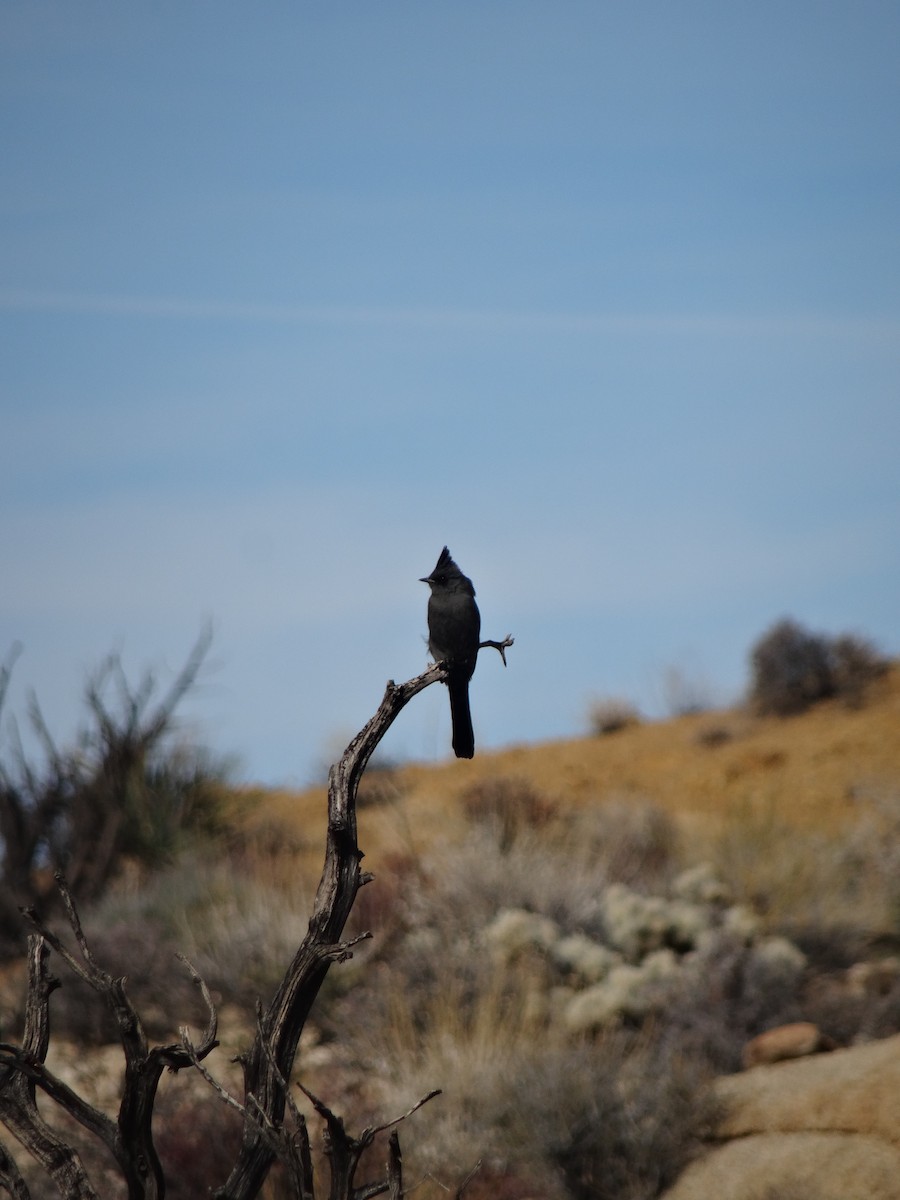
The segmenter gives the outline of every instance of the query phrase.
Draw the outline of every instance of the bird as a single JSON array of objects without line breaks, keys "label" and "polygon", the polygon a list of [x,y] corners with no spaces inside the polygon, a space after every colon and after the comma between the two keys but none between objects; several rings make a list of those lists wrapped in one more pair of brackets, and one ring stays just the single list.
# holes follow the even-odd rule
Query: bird
[{"label": "bird", "polygon": [[474,672],[479,649],[480,615],[475,599],[475,590],[471,581],[461,570],[451,556],[448,548],[444,545],[433,572],[419,580],[431,587],[427,613],[429,635],[428,648],[435,661],[446,666],[452,724],[452,745],[456,757],[470,759],[474,757],[474,735],[469,703],[469,682]]}]

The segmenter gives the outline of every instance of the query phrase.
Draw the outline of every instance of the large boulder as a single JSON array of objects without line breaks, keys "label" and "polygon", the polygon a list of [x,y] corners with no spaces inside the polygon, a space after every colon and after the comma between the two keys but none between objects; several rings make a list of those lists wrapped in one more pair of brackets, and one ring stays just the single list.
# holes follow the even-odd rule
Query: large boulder
[{"label": "large boulder", "polygon": [[900,1200],[900,1035],[880,1041],[806,1058],[762,1066],[715,1081],[714,1092],[720,1111],[713,1148],[692,1164],[665,1195],[665,1200],[708,1200],[712,1197],[747,1200],[778,1196],[779,1200]]}]

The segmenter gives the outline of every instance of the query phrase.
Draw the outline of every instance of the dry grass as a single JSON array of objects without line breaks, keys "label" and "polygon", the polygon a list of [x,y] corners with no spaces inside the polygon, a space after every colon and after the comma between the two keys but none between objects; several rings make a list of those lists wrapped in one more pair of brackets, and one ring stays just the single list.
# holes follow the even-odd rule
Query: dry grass
[{"label": "dry grass", "polygon": [[443,1093],[417,1114],[404,1131],[404,1156],[410,1179],[422,1181],[420,1195],[431,1200],[445,1196],[478,1160],[483,1166],[469,1196],[540,1196],[546,1200],[576,1200],[651,1197],[675,1177],[689,1155],[693,1136],[707,1115],[701,1089],[704,1071],[671,1054],[655,1037],[613,1032],[589,1042],[569,1041],[551,1032],[538,1011],[534,979],[527,968],[512,972],[486,969],[475,984],[450,971],[424,1004],[412,1006],[396,979],[386,1023],[358,1024],[355,1044],[370,1083],[368,1104],[382,1112],[402,1112],[418,1097],[440,1085]]}]

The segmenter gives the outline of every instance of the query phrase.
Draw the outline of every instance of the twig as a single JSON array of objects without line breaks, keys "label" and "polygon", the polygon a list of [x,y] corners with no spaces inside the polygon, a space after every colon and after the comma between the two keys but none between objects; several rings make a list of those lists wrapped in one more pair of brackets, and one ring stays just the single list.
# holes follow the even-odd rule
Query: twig
[{"label": "twig", "polygon": [[[206,982],[187,957],[180,952],[175,955],[188,970],[193,980],[199,987],[209,1015],[209,1021],[199,1049],[196,1053],[198,1058],[203,1059],[219,1044],[217,1039],[218,1019],[218,1014]],[[170,1065],[170,1070],[178,1068]]]},{"label": "twig", "polygon": [[0,712],[2,712],[2,708],[12,671],[16,661],[23,651],[22,642],[14,641],[5,659],[0,667]]},{"label": "twig", "polygon": [[514,644],[514,639],[511,635],[507,635],[502,641],[486,640],[479,643],[479,650],[482,648],[495,648],[500,654],[505,668],[507,666],[505,650]]},{"label": "twig", "polygon": [[480,1158],[472,1168],[457,1189],[455,1195],[454,1200],[462,1200],[464,1192],[468,1186],[481,1169],[483,1164]]},{"label": "twig", "polygon": [[378,1134],[394,1127],[412,1115],[431,1100],[442,1094],[442,1089],[437,1088],[431,1091],[419,1100],[406,1112],[390,1121],[381,1125],[364,1129],[360,1139],[367,1139],[367,1145]]},{"label": "twig", "polygon": [[[189,1032],[186,1026],[182,1026],[179,1031],[181,1038],[181,1045],[192,1064],[202,1077],[216,1093],[222,1101],[239,1113],[244,1120],[253,1122],[261,1134],[268,1139],[273,1132],[273,1128],[250,1111],[247,1106],[239,1101],[222,1085],[215,1078],[202,1062],[190,1038]],[[261,1117],[266,1117],[262,1112]],[[248,1099],[252,1100],[252,1094]]]}]

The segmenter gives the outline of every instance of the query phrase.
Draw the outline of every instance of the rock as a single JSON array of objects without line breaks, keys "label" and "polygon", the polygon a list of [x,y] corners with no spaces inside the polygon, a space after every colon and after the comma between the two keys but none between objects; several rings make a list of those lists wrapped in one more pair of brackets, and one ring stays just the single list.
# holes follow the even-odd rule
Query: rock
[{"label": "rock", "polygon": [[748,1200],[777,1196],[779,1200],[900,1200],[900,1035],[864,1045],[765,1066],[715,1081],[712,1092],[722,1114],[714,1131],[718,1144],[690,1166],[666,1194],[663,1200],[709,1200],[713,1197]]},{"label": "rock", "polygon": [[829,1200],[897,1200],[900,1195],[900,1151],[875,1139],[863,1136],[805,1132],[751,1137],[731,1142],[688,1168],[665,1195],[664,1200]]},{"label": "rock", "polygon": [[835,1049],[834,1042],[822,1034],[815,1024],[808,1022],[797,1022],[780,1026],[766,1031],[754,1038],[745,1045],[742,1057],[745,1069],[809,1055],[825,1050]]}]

